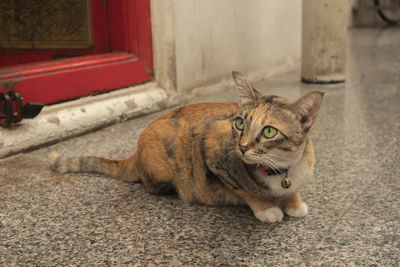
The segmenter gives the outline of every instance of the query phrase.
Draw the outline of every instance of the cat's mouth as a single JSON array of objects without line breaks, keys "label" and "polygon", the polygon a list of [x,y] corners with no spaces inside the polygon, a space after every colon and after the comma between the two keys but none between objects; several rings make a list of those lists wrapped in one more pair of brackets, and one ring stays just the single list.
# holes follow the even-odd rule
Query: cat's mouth
[{"label": "cat's mouth", "polygon": [[278,168],[280,169],[271,168],[270,166],[262,164],[259,164],[255,165],[255,167],[257,170],[257,171],[266,176],[283,175],[287,176],[288,172],[288,169],[286,168]]},{"label": "cat's mouth", "polygon": [[274,168],[268,165],[269,164],[254,163],[254,161],[248,158],[247,158],[245,154],[242,159],[249,170],[250,168],[254,173],[254,171],[259,173],[265,176],[274,176],[276,175],[283,176],[287,177],[289,169],[289,167],[284,168],[280,167]]}]

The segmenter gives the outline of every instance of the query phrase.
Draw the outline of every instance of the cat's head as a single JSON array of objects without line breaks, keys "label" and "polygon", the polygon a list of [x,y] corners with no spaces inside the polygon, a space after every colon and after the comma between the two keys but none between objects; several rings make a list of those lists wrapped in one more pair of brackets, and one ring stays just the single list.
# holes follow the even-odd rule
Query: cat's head
[{"label": "cat's head", "polygon": [[315,120],[321,105],[323,93],[316,91],[307,94],[294,102],[284,98],[276,96],[265,96],[256,91],[247,79],[240,73],[234,71],[232,74],[238,89],[240,98],[238,112],[232,123],[232,130],[236,139],[236,152],[243,160],[247,164],[268,166],[272,168],[288,168],[290,165],[299,160],[303,152],[309,131]]}]

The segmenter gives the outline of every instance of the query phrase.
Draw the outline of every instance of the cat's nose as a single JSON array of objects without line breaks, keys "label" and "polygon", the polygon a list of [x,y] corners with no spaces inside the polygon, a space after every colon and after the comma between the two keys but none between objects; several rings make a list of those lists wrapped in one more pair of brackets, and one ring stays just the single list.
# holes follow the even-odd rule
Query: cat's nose
[{"label": "cat's nose", "polygon": [[239,144],[239,148],[243,155],[244,155],[247,150],[249,150],[249,148],[247,144],[245,145],[243,145]]}]

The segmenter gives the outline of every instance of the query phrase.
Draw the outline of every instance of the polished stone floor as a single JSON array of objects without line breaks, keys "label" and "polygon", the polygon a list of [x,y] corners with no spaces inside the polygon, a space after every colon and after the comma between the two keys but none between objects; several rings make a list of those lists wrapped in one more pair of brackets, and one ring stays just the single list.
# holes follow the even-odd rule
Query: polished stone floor
[{"label": "polished stone floor", "polygon": [[[46,157],[49,152],[56,151],[70,155],[96,155],[120,159],[135,151],[137,137],[147,124],[162,112],[115,125],[101,130],[28,153],[17,155],[0,161],[0,266],[45,266],[176,265],[218,266],[222,265],[261,266],[399,266],[400,256],[400,35],[400,28],[382,29],[357,29],[350,32],[347,81],[344,85],[312,86],[300,84],[298,72],[281,75],[256,83],[255,87],[266,94],[277,94],[294,99],[312,90],[321,90],[325,92],[324,102],[312,133],[317,158],[314,178],[304,187],[302,194],[310,209],[307,217],[299,219],[285,217],[283,222],[271,224],[259,222],[247,207],[212,207],[182,203],[176,196],[156,196],[145,193],[141,184],[128,184],[99,175],[89,174],[56,174],[47,169]],[[191,102],[212,101],[233,101],[237,99],[235,89],[231,88],[219,93],[198,97]]]}]

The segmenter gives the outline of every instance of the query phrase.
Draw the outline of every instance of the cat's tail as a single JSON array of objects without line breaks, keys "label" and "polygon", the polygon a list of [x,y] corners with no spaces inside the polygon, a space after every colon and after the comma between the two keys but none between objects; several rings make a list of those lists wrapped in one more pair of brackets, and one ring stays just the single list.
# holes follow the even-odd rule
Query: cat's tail
[{"label": "cat's tail", "polygon": [[136,159],[134,154],[131,158],[123,160],[114,160],[97,157],[88,156],[82,157],[69,157],[63,156],[56,152],[52,152],[48,157],[51,169],[57,172],[61,173],[74,172],[78,172],[97,173],[106,175],[120,180],[132,182],[138,182],[140,178],[136,176],[134,171],[136,164]]}]

